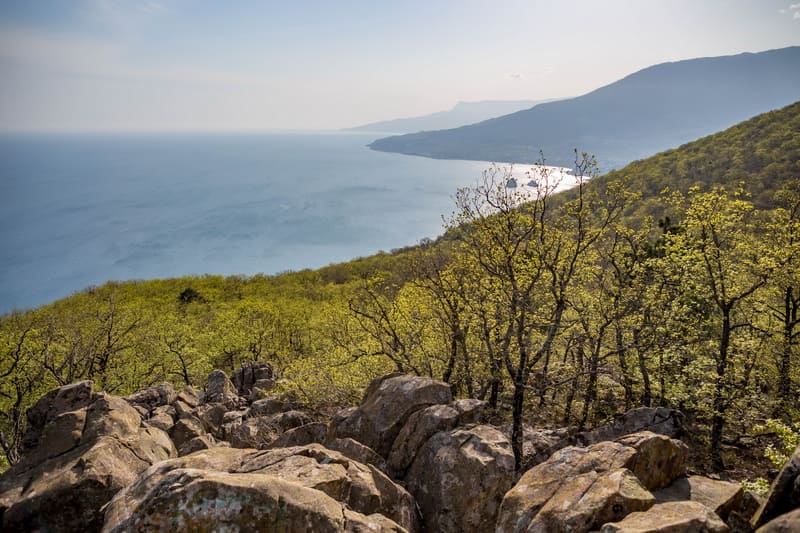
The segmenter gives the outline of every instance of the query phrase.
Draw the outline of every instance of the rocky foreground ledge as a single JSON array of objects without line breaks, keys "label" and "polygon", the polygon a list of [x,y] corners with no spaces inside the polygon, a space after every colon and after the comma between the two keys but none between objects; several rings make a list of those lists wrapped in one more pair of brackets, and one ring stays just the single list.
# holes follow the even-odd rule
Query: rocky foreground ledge
[{"label": "rocky foreground ledge", "polygon": [[510,441],[504,429],[483,423],[483,402],[474,399],[454,400],[446,382],[392,373],[372,382],[359,406],[341,411],[329,421],[317,420],[293,403],[269,393],[275,381],[269,364],[246,365],[230,378],[222,371],[213,371],[202,394],[189,387],[177,392],[167,383],[122,398],[95,391],[90,380],[51,390],[28,411],[20,461],[0,477],[0,519],[3,531],[173,531],[524,532],[800,532],[800,448],[780,473],[765,501],[743,492],[738,484],[686,474],[687,447],[678,439],[683,431],[681,413],[663,408],[644,408],[631,411],[610,425],[576,435],[567,430],[525,430],[525,472],[515,473]]}]

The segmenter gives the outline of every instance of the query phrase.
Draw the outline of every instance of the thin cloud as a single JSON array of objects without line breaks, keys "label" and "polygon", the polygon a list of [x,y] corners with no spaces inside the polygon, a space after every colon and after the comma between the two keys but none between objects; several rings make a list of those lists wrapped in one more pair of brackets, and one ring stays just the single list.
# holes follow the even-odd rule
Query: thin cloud
[{"label": "thin cloud", "polygon": [[162,68],[143,68],[126,64],[121,58],[124,54],[124,48],[116,43],[47,33],[28,30],[4,30],[0,35],[0,60],[13,62],[29,70],[100,78],[166,82],[171,83],[195,83],[219,85],[263,85],[267,80],[248,74],[195,67],[188,65],[174,65]]},{"label": "thin cloud", "polygon": [[517,80],[522,80],[523,76],[522,73],[516,72],[512,73],[509,73],[508,76],[510,79]]},{"label": "thin cloud", "polygon": [[[800,3],[797,3],[789,5],[789,10],[792,14],[793,19],[800,19]],[[782,13],[787,13],[787,11],[785,10],[781,10]]]}]

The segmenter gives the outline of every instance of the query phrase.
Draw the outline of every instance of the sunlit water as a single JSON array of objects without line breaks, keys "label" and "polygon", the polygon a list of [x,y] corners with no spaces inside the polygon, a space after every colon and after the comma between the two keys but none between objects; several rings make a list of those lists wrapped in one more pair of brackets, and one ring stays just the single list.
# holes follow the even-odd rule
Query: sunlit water
[{"label": "sunlit water", "polygon": [[144,279],[207,273],[230,274],[272,273],[316,267],[411,244],[442,233],[442,215],[452,212],[456,188],[476,183],[487,163],[428,159],[371,151],[365,147],[374,137],[350,133],[311,134],[77,135],[0,136],[0,312],[40,305],[107,280]]}]

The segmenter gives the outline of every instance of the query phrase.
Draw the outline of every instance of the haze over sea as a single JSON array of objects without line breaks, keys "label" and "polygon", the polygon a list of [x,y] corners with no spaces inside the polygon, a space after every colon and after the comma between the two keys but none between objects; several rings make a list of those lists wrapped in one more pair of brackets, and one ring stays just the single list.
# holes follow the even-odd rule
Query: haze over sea
[{"label": "haze over sea", "polygon": [[434,237],[442,233],[442,214],[451,213],[456,188],[476,183],[487,162],[437,160],[376,152],[365,147],[374,135],[335,132],[283,134],[52,134],[0,135],[0,313],[37,306],[108,280],[146,279],[208,273],[250,275],[313,268],[415,243],[424,237]]}]

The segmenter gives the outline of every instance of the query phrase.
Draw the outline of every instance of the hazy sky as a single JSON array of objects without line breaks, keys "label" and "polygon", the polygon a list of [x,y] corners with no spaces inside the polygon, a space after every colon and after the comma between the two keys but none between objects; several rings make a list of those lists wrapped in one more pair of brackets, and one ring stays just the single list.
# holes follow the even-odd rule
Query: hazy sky
[{"label": "hazy sky", "polygon": [[338,0],[0,0],[0,129],[192,130],[338,128],[384,119],[418,115],[450,108],[458,101],[497,99],[533,99],[578,95],[647,66],[666,61],[771,49],[800,44],[800,0],[460,0],[360,1]]}]

